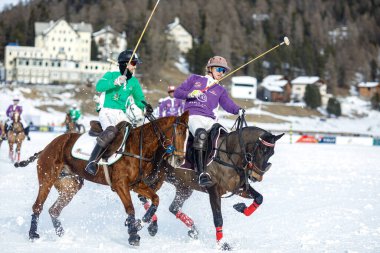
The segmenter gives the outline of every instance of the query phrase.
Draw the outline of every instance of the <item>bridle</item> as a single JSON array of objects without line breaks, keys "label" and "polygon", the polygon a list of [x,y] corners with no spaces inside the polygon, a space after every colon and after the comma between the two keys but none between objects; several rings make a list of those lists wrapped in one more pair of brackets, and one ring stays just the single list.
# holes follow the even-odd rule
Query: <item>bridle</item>
[{"label": "bridle", "polygon": [[[228,140],[231,133],[225,138],[219,146],[223,146],[222,145],[225,140],[226,145],[226,149],[216,148],[218,152],[214,160],[216,162],[222,165],[233,168],[237,173],[241,179],[239,184],[231,196],[236,193],[241,186],[243,181],[247,191],[249,184],[248,179],[255,181],[261,181],[263,176],[270,168],[270,166],[264,169],[260,169],[258,165],[257,167],[256,155],[261,144],[265,146],[270,148],[274,148],[275,144],[264,140],[262,137],[265,133],[260,136],[256,141],[252,142],[245,143],[243,139],[243,130],[249,127],[248,126],[245,120],[244,114],[241,116],[239,116],[232,128],[236,128],[237,133],[239,142],[240,152],[231,152],[227,150],[228,144]],[[222,160],[219,155],[219,151],[220,152],[227,154],[228,160],[227,162]],[[234,162],[231,155],[236,155],[240,157],[241,165],[239,165],[239,162]],[[251,152],[247,151],[247,147],[250,145],[254,145]]]},{"label": "bridle", "polygon": [[186,152],[183,150],[177,150],[176,145],[176,138],[178,130],[177,129],[178,126],[183,126],[188,129],[188,125],[184,123],[180,122],[180,118],[181,117],[177,116],[175,121],[172,125],[172,137],[170,138],[166,137],[165,133],[160,128],[156,122],[156,118],[152,115],[150,114],[145,117],[151,122],[153,129],[154,132],[158,139],[160,144],[165,150],[165,156],[167,157],[171,155],[179,156],[183,158],[184,157]]},{"label": "bridle", "polygon": [[[165,151],[159,163],[161,163],[163,159],[167,159],[171,155],[179,156],[183,158],[185,154],[185,150],[178,151],[175,145],[176,143],[177,127],[181,125],[188,128],[187,124],[180,122],[180,116],[176,117],[175,123],[171,124],[172,130],[172,137],[168,138],[165,134],[171,127],[167,128],[164,132],[158,125],[154,116],[150,114],[144,115],[151,123],[154,132],[158,140],[160,145]],[[148,162],[152,162],[155,157],[147,158],[143,156],[143,131],[144,125],[140,126],[139,154],[139,155],[134,154],[124,151],[119,150],[116,153],[135,158],[139,160],[139,173],[138,177],[135,182],[134,182],[129,186],[132,186],[138,183],[142,180],[143,176],[142,163],[143,161]]]}]

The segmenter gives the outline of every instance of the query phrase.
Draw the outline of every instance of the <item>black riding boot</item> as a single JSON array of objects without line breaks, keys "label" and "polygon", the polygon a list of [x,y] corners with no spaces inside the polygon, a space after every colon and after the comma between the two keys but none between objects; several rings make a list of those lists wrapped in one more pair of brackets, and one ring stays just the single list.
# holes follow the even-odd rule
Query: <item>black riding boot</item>
[{"label": "black riding boot", "polygon": [[97,174],[98,168],[98,163],[101,157],[101,155],[104,150],[100,145],[96,144],[92,152],[88,163],[85,169],[86,172],[94,176]]},{"label": "black riding boot", "polygon": [[193,142],[195,161],[196,165],[199,175],[199,185],[203,187],[208,187],[212,185],[213,183],[210,176],[207,172],[203,171],[205,170],[206,157],[207,145],[207,140],[208,134],[206,130],[202,128],[200,128],[196,130],[195,135],[194,144]]},{"label": "black riding boot", "polygon": [[207,172],[204,171],[206,161],[205,160],[205,152],[201,150],[194,150],[195,156],[195,160],[199,175],[199,185],[203,187],[208,187],[212,185],[213,183],[210,176]]},{"label": "black riding boot", "polygon": [[98,168],[98,163],[101,157],[103,152],[108,146],[116,136],[117,132],[117,131],[116,127],[112,126],[108,126],[97,138],[97,143],[94,148],[94,149],[91,154],[89,161],[85,169],[86,172],[94,176],[96,175]]}]

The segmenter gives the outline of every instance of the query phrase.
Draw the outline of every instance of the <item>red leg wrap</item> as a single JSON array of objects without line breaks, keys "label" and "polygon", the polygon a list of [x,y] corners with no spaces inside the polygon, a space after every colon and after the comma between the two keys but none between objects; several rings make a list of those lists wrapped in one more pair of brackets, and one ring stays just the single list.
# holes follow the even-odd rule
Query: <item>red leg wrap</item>
[{"label": "red leg wrap", "polygon": [[[147,201],[144,205],[145,210],[148,210],[150,206],[150,205]],[[155,213],[152,217],[152,221],[157,221],[157,217]]]},{"label": "red leg wrap", "polygon": [[176,214],[176,218],[180,219],[186,226],[190,228],[194,223],[192,219],[184,213],[183,213],[180,211],[179,210]]},{"label": "red leg wrap", "polygon": [[246,216],[250,216],[260,205],[255,202],[253,202],[250,206],[244,209],[244,213]]},{"label": "red leg wrap", "polygon": [[216,238],[218,242],[223,238],[223,232],[222,227],[216,227]]}]

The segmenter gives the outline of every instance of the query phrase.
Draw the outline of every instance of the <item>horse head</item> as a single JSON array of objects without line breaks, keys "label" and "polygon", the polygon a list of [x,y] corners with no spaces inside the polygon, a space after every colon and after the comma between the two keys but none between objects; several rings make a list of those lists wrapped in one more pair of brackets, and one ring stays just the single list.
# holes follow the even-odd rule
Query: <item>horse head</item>
[{"label": "horse head", "polygon": [[20,115],[19,111],[16,110],[13,114],[13,115],[12,119],[14,123],[16,123],[20,121]]},{"label": "horse head", "polygon": [[189,112],[187,111],[182,114],[183,115],[176,117],[172,117],[175,119],[172,125],[172,129],[171,133],[169,133],[167,137],[169,141],[165,146],[166,152],[169,156],[167,160],[169,164],[173,167],[178,167],[185,163],[186,147],[189,133],[187,123],[188,125]]},{"label": "horse head", "polygon": [[247,174],[249,179],[253,181],[261,181],[264,175],[270,168],[272,164],[268,162],[270,158],[274,153],[274,149],[276,141],[280,139],[284,134],[274,135],[262,129],[255,127],[247,127],[242,129],[241,133],[238,136],[239,145],[241,149],[242,160],[241,163]]}]

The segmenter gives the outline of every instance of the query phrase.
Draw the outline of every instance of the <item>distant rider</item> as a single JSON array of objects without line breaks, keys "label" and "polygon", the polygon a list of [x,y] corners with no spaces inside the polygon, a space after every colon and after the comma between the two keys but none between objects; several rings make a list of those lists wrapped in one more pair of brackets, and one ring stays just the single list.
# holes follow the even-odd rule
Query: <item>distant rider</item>
[{"label": "distant rider", "polygon": [[175,98],[174,97],[175,86],[169,86],[168,89],[168,94],[169,96],[162,99],[159,108],[159,117],[172,116],[178,116],[182,114],[183,110],[183,100]]},{"label": "distant rider", "polygon": [[78,123],[78,119],[79,120],[81,116],[81,112],[77,105],[78,104],[73,104],[68,113],[69,113],[70,118],[71,118],[74,123],[76,128],[78,131],[78,132],[80,131],[80,127]]},{"label": "distant rider", "polygon": [[19,105],[20,100],[19,97],[15,97],[13,100],[13,105],[9,105],[8,109],[6,111],[7,120],[5,122],[5,132],[7,133],[11,128],[13,123],[13,119],[12,119],[15,112],[18,112],[20,117],[20,121],[23,126],[24,130],[24,133],[27,138],[27,140],[30,140],[29,133],[29,124],[28,126],[22,116],[23,109],[22,106]]}]

